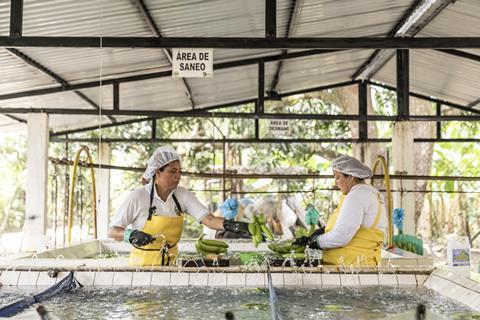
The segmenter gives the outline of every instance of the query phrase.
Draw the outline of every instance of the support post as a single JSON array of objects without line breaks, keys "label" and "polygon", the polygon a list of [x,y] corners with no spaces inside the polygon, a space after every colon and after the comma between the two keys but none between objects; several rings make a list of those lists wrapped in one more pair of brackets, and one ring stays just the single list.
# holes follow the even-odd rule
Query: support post
[{"label": "support post", "polygon": [[10,36],[13,37],[21,37],[22,35],[23,23],[23,0],[11,0],[10,15]]},{"label": "support post", "polygon": [[[257,116],[262,113],[264,112],[264,95],[265,89],[264,74],[265,72],[264,67],[265,69],[264,61],[260,59],[258,63],[258,95],[257,100],[255,106],[255,113]],[[255,118],[255,139],[259,139],[259,117]]]},{"label": "support post", "polygon": [[[441,139],[442,137],[442,123],[441,121],[437,121],[436,124],[436,137],[437,139]],[[442,112],[441,109],[441,104],[437,102],[436,105],[436,114],[437,116],[441,116]]]},{"label": "support post", "polygon": [[405,49],[398,49],[397,52],[397,98],[398,112],[398,116],[400,120],[409,120],[409,51]]},{"label": "support post", "polygon": [[[402,121],[394,124],[394,129],[392,141],[392,147],[393,169],[394,175],[414,175],[415,164],[414,157],[414,137],[413,122]],[[415,194],[412,192],[405,193],[401,192],[395,192],[393,198],[394,208],[404,208],[405,212],[404,224],[404,233],[414,235],[416,229],[414,217],[415,213]],[[393,190],[414,190],[415,186],[415,180],[403,180],[399,179],[394,181],[393,186]]]},{"label": "support post", "polygon": [[47,238],[46,234],[47,228],[47,197],[48,175],[48,146],[49,142],[48,121],[48,115],[44,113],[29,113],[27,116],[27,128],[28,132],[27,137],[27,172],[26,195],[26,205],[25,220],[23,228],[24,237],[21,248],[23,252],[37,252],[47,249]]},{"label": "support post", "polygon": [[113,82],[113,110],[117,110],[117,112],[120,108],[120,95],[119,82],[115,82],[114,84]]},{"label": "support post", "polygon": [[[108,238],[107,234],[108,230],[110,214],[110,170],[102,168],[96,168],[95,172],[96,178],[97,202],[97,235],[98,239],[106,239]],[[108,143],[101,143],[99,147],[99,154],[98,158],[100,163],[110,165],[111,161],[111,145]]]},{"label": "support post", "polygon": [[276,38],[276,0],[265,0],[265,37],[268,38]]}]

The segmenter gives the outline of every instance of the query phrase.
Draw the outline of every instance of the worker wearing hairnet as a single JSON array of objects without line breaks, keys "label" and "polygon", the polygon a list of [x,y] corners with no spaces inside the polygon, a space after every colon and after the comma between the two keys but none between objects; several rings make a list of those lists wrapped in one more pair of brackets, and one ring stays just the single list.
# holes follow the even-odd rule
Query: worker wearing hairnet
[{"label": "worker wearing hairnet", "polygon": [[172,265],[178,254],[178,248],[177,244],[180,240],[183,228],[184,215],[188,214],[192,216],[199,222],[212,229],[219,230],[226,230],[248,236],[248,223],[235,221],[213,216],[208,210],[196,197],[193,193],[182,187],[178,186],[181,175],[180,156],[171,146],[163,146],[156,149],[148,161],[148,165],[142,177],[146,184],[142,187],[132,191],[117,212],[110,225],[108,236],[116,240],[123,240],[132,244],[132,248],[129,261],[130,266]]},{"label": "worker wearing hairnet", "polygon": [[324,230],[320,229],[309,237],[302,237],[296,240],[296,244],[308,245],[312,248],[323,249],[323,264],[373,266],[381,264],[381,250],[387,225],[387,217],[384,202],[378,190],[364,182],[364,179],[372,177],[372,170],[354,157],[344,155],[334,160],[332,166],[335,182],[343,194],[340,199],[338,207],[330,217]]}]

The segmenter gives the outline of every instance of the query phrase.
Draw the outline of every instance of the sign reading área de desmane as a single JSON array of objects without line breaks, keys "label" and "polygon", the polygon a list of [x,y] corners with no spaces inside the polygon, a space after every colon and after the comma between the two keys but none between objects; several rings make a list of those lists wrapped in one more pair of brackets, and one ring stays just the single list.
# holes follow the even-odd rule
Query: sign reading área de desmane
[{"label": "sign reading \u00e1rea de desmane", "polygon": [[269,119],[268,122],[268,130],[271,134],[276,135],[288,136],[290,133],[290,125],[289,120],[279,120]]},{"label": "sign reading \u00e1rea de desmane", "polygon": [[176,78],[181,77],[213,77],[213,49],[191,48],[181,48],[175,49],[172,49],[172,77]]}]

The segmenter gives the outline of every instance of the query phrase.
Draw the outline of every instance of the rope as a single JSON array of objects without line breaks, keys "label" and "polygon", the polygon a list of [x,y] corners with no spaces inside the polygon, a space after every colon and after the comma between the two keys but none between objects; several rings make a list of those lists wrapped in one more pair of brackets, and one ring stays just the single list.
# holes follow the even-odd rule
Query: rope
[{"label": "rope", "polygon": [[58,294],[74,291],[78,287],[84,287],[74,278],[74,272],[70,271],[69,275],[54,285],[35,295],[20,300],[10,304],[0,309],[0,317],[9,317],[14,315],[25,310],[34,304],[39,303],[48,299]]},{"label": "rope", "polygon": [[270,305],[271,305],[272,320],[282,320],[282,318],[280,308],[278,302],[277,296],[274,288],[269,267],[267,265],[267,272],[268,284]]}]

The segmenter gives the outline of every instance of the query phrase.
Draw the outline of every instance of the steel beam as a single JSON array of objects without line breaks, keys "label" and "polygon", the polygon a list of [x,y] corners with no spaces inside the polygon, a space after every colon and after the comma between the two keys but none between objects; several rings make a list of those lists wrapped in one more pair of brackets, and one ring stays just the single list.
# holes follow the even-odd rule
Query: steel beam
[{"label": "steel beam", "polygon": [[[57,87],[42,89],[32,90],[14,93],[0,95],[0,100],[12,99],[24,97],[42,95],[68,91],[96,87],[103,85],[113,85],[128,82],[141,81],[151,79],[166,77],[171,77],[171,70],[151,73],[132,76],[123,77],[87,82],[79,84]],[[261,58],[264,62],[273,62],[288,59],[292,59],[316,55],[338,52],[340,50],[309,50],[291,53],[284,55],[277,54],[275,55],[265,56]],[[216,70],[240,67],[249,65],[258,64],[260,58],[252,58],[248,59],[216,63],[212,67]]]},{"label": "steel beam", "polygon": [[[358,99],[359,115],[364,117],[368,115],[367,94],[367,84],[364,82],[358,84]],[[359,124],[359,139],[361,140],[365,140],[365,142],[368,138],[368,122],[366,121],[360,121]]]},{"label": "steel beam", "polygon": [[264,107],[265,87],[265,66],[263,60],[260,60],[258,64],[258,98],[256,106],[256,112],[259,113],[263,113],[264,111]]},{"label": "steel beam", "polygon": [[265,0],[265,38],[267,38],[271,39],[276,38],[276,17],[277,13],[276,4],[276,0]]},{"label": "steel beam", "polygon": [[467,108],[473,108],[477,105],[480,104],[480,98],[472,102],[467,105]]},{"label": "steel beam", "polygon": [[[138,9],[143,18],[148,25],[151,31],[159,38],[163,38],[163,36],[153,17],[151,15],[143,0],[131,0]],[[182,82],[185,92],[191,104],[192,109],[195,109],[195,105],[190,88],[185,78],[178,79]],[[172,55],[171,50],[164,48],[163,51],[170,63],[172,66]]]},{"label": "steel beam", "polygon": [[450,49],[454,48],[461,49],[480,49],[480,37],[428,37],[406,38],[380,37],[322,37],[304,38],[300,37],[290,38],[275,38],[271,39],[251,37],[246,38],[232,37],[168,37],[163,38],[149,37],[46,37],[42,36],[22,37],[9,37],[1,36],[0,41],[0,47],[41,47],[86,48],[214,48],[237,49]]},{"label": "steel beam", "polygon": [[[411,39],[450,4],[457,0],[448,0],[428,1],[416,0],[409,8],[399,21],[388,34],[387,37],[404,37],[404,39]],[[356,71],[352,76],[352,79],[364,79],[369,80],[395,55],[395,51],[376,50]],[[399,49],[408,49],[406,48],[396,48]]]},{"label": "steel beam", "polygon": [[113,83],[113,110],[117,110],[118,111],[120,107],[120,90],[119,85],[121,85],[117,82]]},{"label": "steel beam", "polygon": [[467,52],[459,50],[451,49],[435,49],[436,51],[444,53],[450,55],[462,58],[471,60],[476,62],[480,62],[480,56]]},{"label": "steel beam", "polygon": [[[70,85],[67,81],[57,74],[43,65],[22,52],[16,49],[12,48],[6,48],[5,50],[21,60],[47,76],[58,83],[63,87],[69,86]],[[79,91],[75,90],[73,92],[83,100],[95,109],[98,110],[100,109],[100,106],[83,93]],[[115,122],[114,118],[110,116],[106,116],[113,122]]]},{"label": "steel beam", "polygon": [[[109,143],[130,143],[134,144],[143,143],[206,143],[253,144],[279,144],[302,143],[308,144],[311,143],[315,144],[322,143],[340,143],[347,144],[351,143],[355,144],[360,143],[390,143],[392,138],[369,138],[365,139],[343,138],[304,139],[300,138],[277,139],[271,138],[224,138],[220,139],[206,138],[161,138],[153,137],[153,132],[151,138],[114,138],[102,137],[102,142]],[[415,138],[414,143],[443,143],[447,142],[464,143],[476,143],[480,142],[480,138]],[[98,143],[99,138],[79,138],[65,137],[50,134],[50,141],[60,143],[66,142],[89,143]]]},{"label": "steel beam", "polygon": [[[294,32],[300,9],[303,5],[303,0],[292,0],[289,19],[287,24],[287,28],[285,37],[290,38]],[[268,91],[272,93],[269,95],[273,96],[279,81],[281,71],[283,67],[283,60],[279,60],[272,82],[269,87]],[[282,55],[287,55],[289,51],[285,50],[282,50]]]},{"label": "steel beam", "polygon": [[[346,82],[338,83],[325,86],[318,87],[285,93],[278,96],[282,97],[291,95],[296,94],[300,94],[309,92],[314,91],[320,91],[322,90],[340,87],[357,84],[357,81],[350,81]],[[246,100],[238,101],[206,107],[201,109],[196,109],[196,111],[209,111],[221,108],[230,107],[252,103],[257,103],[257,99],[248,99]],[[102,125],[102,128],[113,127],[129,124],[148,121],[158,118],[152,117],[139,117],[141,118],[122,121],[114,124],[110,124]],[[81,132],[89,131],[98,129],[98,126],[90,126],[77,129],[54,132],[52,133],[54,137],[55,136],[70,134]]]},{"label": "steel beam", "polygon": [[[439,103],[445,106],[453,108],[464,111],[467,111],[476,114],[480,114],[480,110],[478,110],[470,108],[457,104],[442,100],[433,98],[431,97],[416,93],[410,92],[410,96],[418,98],[436,103]],[[379,83],[378,83],[371,81],[366,81],[368,84],[384,88],[392,91],[396,91],[396,88],[394,87]]]},{"label": "steel beam", "polygon": [[[244,119],[261,119],[306,120],[343,121],[397,121],[400,119],[396,116],[376,115],[363,116],[347,114],[343,115],[317,114],[302,114],[280,113],[263,113],[259,114],[253,113],[229,112],[207,112],[194,110],[185,112],[156,111],[151,109],[141,110],[122,110],[117,111],[104,109],[101,114],[108,115],[139,116],[150,116],[158,118],[166,118],[170,117],[183,118],[221,118]],[[37,113],[85,115],[95,115],[99,114],[95,110],[81,109],[66,109],[44,108],[0,108],[0,114],[10,113],[11,114]],[[450,116],[444,115],[440,116],[426,115],[411,115],[409,120],[414,121],[434,122],[439,121],[480,121],[480,116],[474,116],[454,115]]]},{"label": "steel beam", "polygon": [[[441,122],[437,122],[436,125],[436,137],[437,139],[441,139],[442,137],[442,126]],[[443,106],[439,103],[436,103],[436,114],[437,116],[441,116],[442,114],[441,106]]]},{"label": "steel beam", "polygon": [[7,117],[14,120],[22,123],[27,124],[27,121],[21,118],[7,114],[3,114],[3,116]]},{"label": "steel beam", "polygon": [[[306,174],[257,174],[253,173],[249,174],[235,173],[219,173],[197,172],[190,172],[182,171],[182,175],[185,176],[200,178],[220,178],[243,179],[249,179],[247,178],[258,179],[266,178],[273,179],[335,179],[331,174],[321,174],[314,172]],[[422,180],[445,181],[480,181],[480,177],[460,176],[443,176],[409,175],[389,175],[390,179],[397,180]],[[109,165],[107,164],[98,164],[96,163],[90,164],[79,162],[79,166],[98,168],[128,171],[143,172],[145,168]],[[62,165],[73,165],[73,161],[67,160],[67,161],[55,159],[55,164]],[[373,175],[372,179],[380,179],[384,177],[383,175]]]},{"label": "steel beam", "polygon": [[11,0],[10,3],[11,3],[10,8],[10,36],[13,37],[21,37],[22,35],[23,23],[23,0]]},{"label": "steel beam", "polygon": [[409,120],[409,50],[397,50],[397,59],[396,78],[397,88],[396,92],[397,94],[397,98],[398,116],[400,120]]}]

